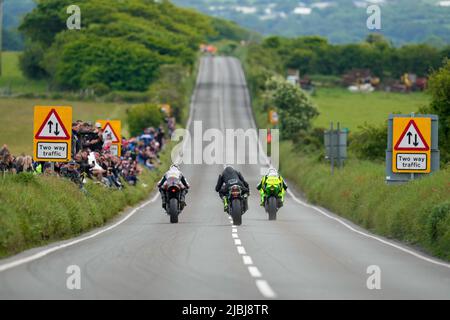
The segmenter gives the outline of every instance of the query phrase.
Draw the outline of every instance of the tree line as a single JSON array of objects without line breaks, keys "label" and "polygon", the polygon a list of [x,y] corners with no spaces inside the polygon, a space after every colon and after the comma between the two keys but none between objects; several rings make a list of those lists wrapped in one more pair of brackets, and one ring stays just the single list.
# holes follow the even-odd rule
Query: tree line
[{"label": "tree line", "polygon": [[275,36],[267,38],[260,44],[264,50],[271,52],[277,60],[279,69],[288,68],[299,69],[302,74],[319,74],[339,76],[352,69],[370,69],[373,74],[381,78],[397,78],[406,73],[414,73],[420,76],[425,76],[442,65],[444,58],[450,58],[450,45],[440,49],[427,44],[411,44],[395,47],[390,41],[379,34],[370,34],[364,42],[350,44],[336,45],[329,43],[327,39],[319,36],[309,36],[294,38],[286,38]]},{"label": "tree line", "polygon": [[194,65],[200,43],[211,38],[219,38],[232,34],[236,39],[239,28],[235,25],[203,15],[192,10],[179,8],[167,1],[139,0],[116,1],[104,0],[81,0],[76,2],[81,11],[81,30],[68,30],[66,22],[69,17],[66,11],[73,1],[69,0],[41,0],[33,11],[26,15],[19,29],[26,38],[26,46],[21,58],[21,68],[26,76],[33,79],[47,79],[52,88],[60,90],[73,90],[89,88],[99,88],[103,92],[108,90],[129,91],[146,91],[151,83],[159,77],[158,71],[162,65],[179,65],[189,69]]}]

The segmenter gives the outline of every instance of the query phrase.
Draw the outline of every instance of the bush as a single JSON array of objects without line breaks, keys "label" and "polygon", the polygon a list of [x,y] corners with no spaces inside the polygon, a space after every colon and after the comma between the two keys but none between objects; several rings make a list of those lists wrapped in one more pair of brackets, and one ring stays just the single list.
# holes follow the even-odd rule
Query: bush
[{"label": "bush", "polygon": [[163,113],[159,105],[153,104],[140,104],[142,105],[137,105],[127,110],[127,122],[128,120],[130,134],[133,136],[137,136],[146,128],[151,126],[156,127],[160,125],[163,121]]},{"label": "bush", "polygon": [[318,117],[319,113],[306,93],[297,86],[291,84],[284,80],[280,80],[276,78],[272,78],[267,83],[266,87],[268,90],[266,93],[268,99],[278,110],[280,114],[280,127],[283,139],[292,139],[302,131],[306,131],[310,130],[312,118]]},{"label": "bush", "polygon": [[431,112],[437,114],[439,117],[439,145],[441,152],[441,160],[445,163],[450,163],[450,61],[448,58],[445,62],[443,67],[434,73],[430,77],[428,90],[432,97],[431,107],[430,105]]},{"label": "bush", "polygon": [[449,231],[448,228],[449,224],[450,212],[450,202],[446,202],[436,206],[432,209],[430,214],[429,214],[427,223],[429,239],[431,243],[439,242]]},{"label": "bush", "polygon": [[95,95],[99,97],[104,96],[110,92],[110,88],[105,84],[103,83],[96,83],[92,85],[91,85],[89,89],[91,89],[94,91]]},{"label": "bush", "polygon": [[189,102],[188,101],[187,93],[189,90],[187,81],[188,81],[189,70],[181,65],[165,65],[160,68],[157,80],[149,87],[148,94],[152,103],[159,104],[169,104],[171,107],[173,115],[178,121],[182,122],[182,111],[185,110]]},{"label": "bush", "polygon": [[31,79],[38,80],[48,77],[48,74],[44,67],[41,65],[44,55],[44,49],[38,44],[33,43],[33,44],[29,43],[26,47],[24,52],[20,55],[19,62],[20,68],[25,76]]},{"label": "bush", "polygon": [[386,152],[387,144],[387,124],[380,126],[376,126],[365,123],[364,125],[359,127],[359,131],[350,135],[349,140],[349,149],[360,159],[378,161],[384,161]]},{"label": "bush", "polygon": [[321,128],[314,128],[309,131],[301,131],[295,136],[294,136],[292,140],[297,150],[300,150],[305,153],[311,153],[321,151],[323,151],[324,145],[323,141],[324,139],[324,133],[325,129]]}]

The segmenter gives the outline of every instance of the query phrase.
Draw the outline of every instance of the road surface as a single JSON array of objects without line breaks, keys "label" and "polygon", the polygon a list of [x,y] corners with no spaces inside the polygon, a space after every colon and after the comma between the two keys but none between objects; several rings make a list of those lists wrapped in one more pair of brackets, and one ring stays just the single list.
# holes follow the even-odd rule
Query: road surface
[{"label": "road surface", "polygon": [[[34,249],[0,262],[0,299],[7,299],[213,299],[450,299],[450,268],[411,249],[394,243],[384,243],[382,238],[375,239],[362,229],[336,219],[288,196],[276,222],[269,222],[263,209],[259,207],[259,201],[255,187],[259,180],[260,165],[246,165],[238,167],[248,179],[252,189],[249,212],[244,216],[243,225],[234,230],[214,189],[217,177],[222,169],[220,165],[185,165],[183,169],[192,186],[188,199],[188,206],[180,217],[180,223],[172,226],[162,210],[159,199],[133,211],[127,220],[99,234],[87,239],[80,237],[75,244],[68,241],[42,248]],[[245,82],[240,64],[235,58],[205,57],[201,62],[196,92],[193,100],[192,121],[202,121],[203,128],[250,128],[254,126]],[[65,284],[69,276],[66,271],[70,265],[79,266],[81,273],[81,290],[69,290]],[[380,281],[381,289],[368,290],[368,266],[378,266],[381,272]],[[44,250],[55,250],[39,258],[35,256]],[[53,249],[60,244],[68,247]]]}]

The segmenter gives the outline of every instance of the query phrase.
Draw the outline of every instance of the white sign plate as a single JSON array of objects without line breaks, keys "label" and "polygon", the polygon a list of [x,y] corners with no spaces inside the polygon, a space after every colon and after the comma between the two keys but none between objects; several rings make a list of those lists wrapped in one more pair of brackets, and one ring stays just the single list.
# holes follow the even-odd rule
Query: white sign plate
[{"label": "white sign plate", "polygon": [[50,159],[48,160],[57,159],[67,159],[69,150],[68,149],[68,144],[64,142],[63,143],[53,142],[38,142],[37,145],[37,157],[40,159]]},{"label": "white sign plate", "polygon": [[406,154],[400,153],[398,154],[397,155],[397,163],[396,161],[397,170],[421,170],[426,171],[427,169],[427,154],[420,154],[416,153],[412,154]]}]

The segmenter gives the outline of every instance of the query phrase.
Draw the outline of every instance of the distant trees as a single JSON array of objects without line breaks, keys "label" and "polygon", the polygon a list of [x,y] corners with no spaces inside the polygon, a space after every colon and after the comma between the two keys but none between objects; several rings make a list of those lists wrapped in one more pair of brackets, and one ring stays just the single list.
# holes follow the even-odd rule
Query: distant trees
[{"label": "distant trees", "polygon": [[432,100],[429,112],[439,115],[439,129],[440,133],[439,138],[439,147],[441,151],[441,158],[444,163],[450,163],[450,60],[448,59],[444,62],[444,66],[432,74],[429,83],[429,92],[432,96]]},{"label": "distant trees", "polygon": [[176,7],[166,0],[161,2],[134,0],[120,1],[98,0],[80,0],[76,3],[81,9],[81,30],[67,30],[66,20],[69,16],[65,10],[74,1],[68,0],[41,0],[33,11],[26,15],[20,29],[27,39],[27,45],[21,60],[22,71],[30,78],[48,78],[53,87],[64,89],[75,89],[97,87],[113,90],[145,91],[157,77],[159,67],[166,64],[178,64],[184,66],[192,66],[196,59],[196,55],[200,42],[214,33],[210,18],[190,10]]},{"label": "distant trees", "polygon": [[398,77],[406,72],[415,73],[421,76],[427,75],[430,71],[439,67],[443,59],[450,56],[450,46],[439,50],[427,44],[416,44],[406,45],[399,48],[394,47],[389,41],[379,34],[371,34],[364,42],[344,45],[333,45],[328,43],[327,39],[316,36],[309,36],[291,39],[273,36],[264,40],[262,47],[275,53],[286,68],[298,68],[302,73],[315,74],[340,75],[354,68],[370,68],[374,74],[380,77]]},{"label": "distant trees", "polygon": [[208,41],[215,41],[219,40],[224,39],[235,41],[248,40],[252,38],[257,38],[261,37],[255,32],[251,32],[241,27],[234,22],[218,18],[212,18],[212,26],[215,31],[213,34],[208,37]]},{"label": "distant trees", "polygon": [[150,87],[148,92],[152,103],[169,104],[171,107],[172,115],[182,122],[184,122],[183,116],[185,116],[182,111],[187,109],[185,107],[188,103],[188,81],[182,81],[188,78],[189,70],[181,65],[162,65],[159,70],[158,81],[155,81]]},{"label": "distant trees", "polygon": [[62,89],[69,89],[88,88],[102,83],[112,90],[139,91],[145,91],[152,80],[161,64],[170,61],[153,51],[147,50],[145,46],[139,43],[123,41],[116,38],[101,38],[84,33],[75,34],[63,34],[45,54],[42,65],[46,71],[50,73],[51,79],[54,84]]}]

